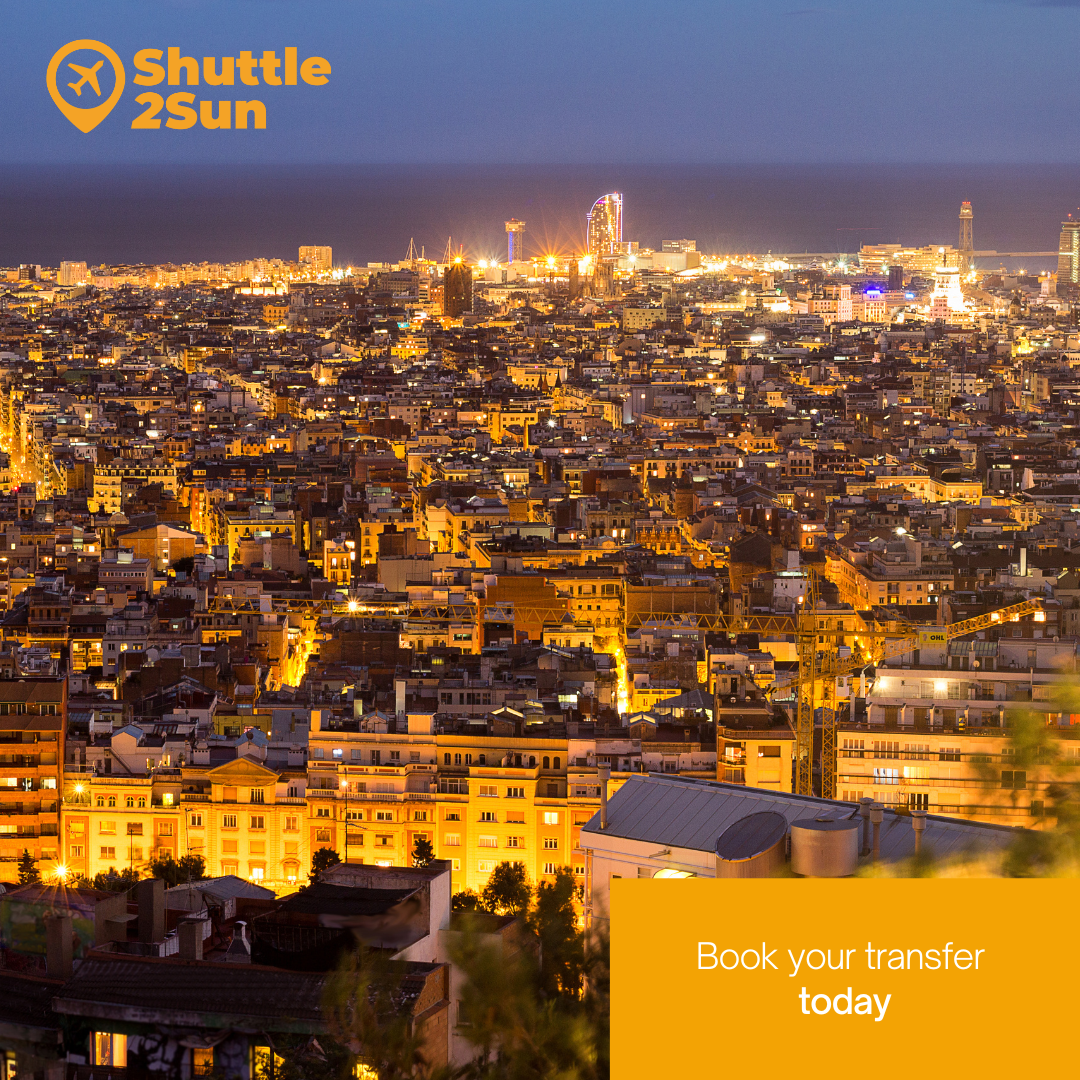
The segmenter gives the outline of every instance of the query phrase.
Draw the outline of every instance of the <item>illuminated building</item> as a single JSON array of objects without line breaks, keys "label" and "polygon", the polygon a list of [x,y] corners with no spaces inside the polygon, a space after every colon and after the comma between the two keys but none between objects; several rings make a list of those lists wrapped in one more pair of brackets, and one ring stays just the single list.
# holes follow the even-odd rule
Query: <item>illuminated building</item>
[{"label": "illuminated building", "polygon": [[963,201],[961,207],[959,218],[960,222],[959,242],[960,260],[960,268],[962,273],[968,273],[972,267],[973,239],[973,211],[970,201]]},{"label": "illuminated building", "polygon": [[88,279],[86,261],[63,261],[60,265],[57,280],[59,285],[68,286],[85,284]]},{"label": "illuminated building", "polygon": [[25,850],[37,861],[44,877],[50,868],[40,863],[56,861],[59,841],[60,810],[58,785],[62,780],[64,768],[64,742],[67,718],[67,678],[21,678],[4,680],[0,696],[0,740],[3,744],[4,775],[0,781],[5,796],[0,805],[0,860],[12,867]]},{"label": "illuminated building", "polygon": [[616,191],[597,199],[588,215],[587,247],[589,255],[598,261],[605,256],[617,254],[622,241],[623,196]]},{"label": "illuminated building", "polygon": [[464,264],[459,257],[446,267],[443,277],[443,315],[454,318],[472,310],[472,268]]},{"label": "illuminated building", "polygon": [[524,261],[524,236],[525,222],[514,219],[505,222],[505,229],[507,234],[508,252],[508,262]]},{"label": "illuminated building", "polygon": [[332,268],[332,248],[328,246],[300,246],[298,256],[301,272],[306,272],[316,276],[325,273],[329,273]]},{"label": "illuminated building", "polygon": [[940,248],[941,263],[934,271],[935,286],[930,298],[931,315],[935,318],[946,318],[950,315],[964,310],[965,304],[960,281],[960,266],[948,265],[945,248]]},{"label": "illuminated building", "polygon": [[955,248],[929,245],[918,248],[905,248],[898,244],[885,244],[881,245],[865,245],[860,249],[859,260],[860,269],[873,276],[886,273],[891,266],[899,266],[908,274],[927,276],[935,273],[942,261],[942,252],[946,253],[944,262],[956,265],[959,261],[959,254]]},{"label": "illuminated building", "polygon": [[1058,270],[1058,284],[1077,284],[1080,280],[1080,220],[1074,220],[1070,213],[1067,220],[1062,222],[1059,244]]}]

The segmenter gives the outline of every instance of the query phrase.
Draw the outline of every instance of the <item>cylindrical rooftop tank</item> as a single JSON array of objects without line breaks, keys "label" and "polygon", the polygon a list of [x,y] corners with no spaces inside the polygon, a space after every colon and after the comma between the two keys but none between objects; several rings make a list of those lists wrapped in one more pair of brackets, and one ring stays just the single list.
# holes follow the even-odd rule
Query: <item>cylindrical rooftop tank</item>
[{"label": "cylindrical rooftop tank", "polygon": [[745,816],[728,827],[716,841],[716,878],[763,878],[772,876],[783,867],[785,860],[787,821],[781,814],[774,812],[759,812]]},{"label": "cylindrical rooftop tank", "polygon": [[859,820],[847,818],[838,820],[827,816],[802,819],[791,823],[791,869],[798,875],[810,877],[846,877],[856,872],[858,856]]}]

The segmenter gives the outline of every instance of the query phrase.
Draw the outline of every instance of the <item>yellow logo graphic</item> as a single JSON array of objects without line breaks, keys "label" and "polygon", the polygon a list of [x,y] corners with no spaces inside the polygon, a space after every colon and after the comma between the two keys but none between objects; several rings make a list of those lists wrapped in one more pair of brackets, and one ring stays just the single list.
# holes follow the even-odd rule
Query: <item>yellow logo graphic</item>
[{"label": "yellow logo graphic", "polygon": [[[83,133],[88,133],[100,124],[114,107],[122,94],[125,84],[125,72],[123,64],[118,55],[104,43],[91,39],[80,39],[64,45],[51,58],[47,71],[47,85],[51,97],[64,116]],[[59,84],[61,64],[71,55],[81,51],[96,52],[104,58],[92,64],[67,63],[63,79],[66,85],[79,99],[94,102],[94,94],[99,101],[84,106],[71,103],[64,97]],[[103,101],[99,76],[106,60],[111,64],[115,77],[112,93]],[[68,69],[77,77],[67,82]]]}]

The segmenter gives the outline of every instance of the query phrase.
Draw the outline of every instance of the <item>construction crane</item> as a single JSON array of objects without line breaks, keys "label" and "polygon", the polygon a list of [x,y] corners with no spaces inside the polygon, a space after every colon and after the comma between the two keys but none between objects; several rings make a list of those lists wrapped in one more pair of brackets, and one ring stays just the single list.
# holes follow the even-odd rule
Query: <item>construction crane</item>
[{"label": "construction crane", "polygon": [[914,647],[947,645],[949,641],[1039,612],[1044,609],[1041,599],[1031,599],[961,621],[940,626],[916,626],[883,632],[872,628],[867,630],[867,647],[848,657],[840,657],[835,645],[829,642],[830,634],[819,629],[819,593],[817,573],[808,574],[808,592],[798,619],[797,646],[799,673],[796,679],[783,685],[798,687],[795,757],[795,792],[812,796],[813,745],[816,708],[821,707],[822,740],[821,797],[835,799],[836,747],[836,678],[911,652]]}]

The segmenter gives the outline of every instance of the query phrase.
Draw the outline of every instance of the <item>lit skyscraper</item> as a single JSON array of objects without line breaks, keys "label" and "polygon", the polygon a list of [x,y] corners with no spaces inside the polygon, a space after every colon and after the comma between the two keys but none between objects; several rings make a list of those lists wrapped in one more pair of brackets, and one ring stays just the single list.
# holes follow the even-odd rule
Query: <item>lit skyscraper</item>
[{"label": "lit skyscraper", "polygon": [[1080,220],[1074,220],[1070,214],[1068,219],[1062,223],[1059,242],[1058,273],[1058,284],[1080,284]]},{"label": "lit skyscraper", "polygon": [[525,227],[525,222],[515,219],[511,219],[505,223],[508,245],[508,262],[523,261],[525,257],[523,240]]},{"label": "lit skyscraper", "polygon": [[595,202],[588,216],[587,248],[589,255],[596,260],[618,253],[618,248],[622,241],[622,229],[623,197],[621,193],[615,192],[603,196]]}]

